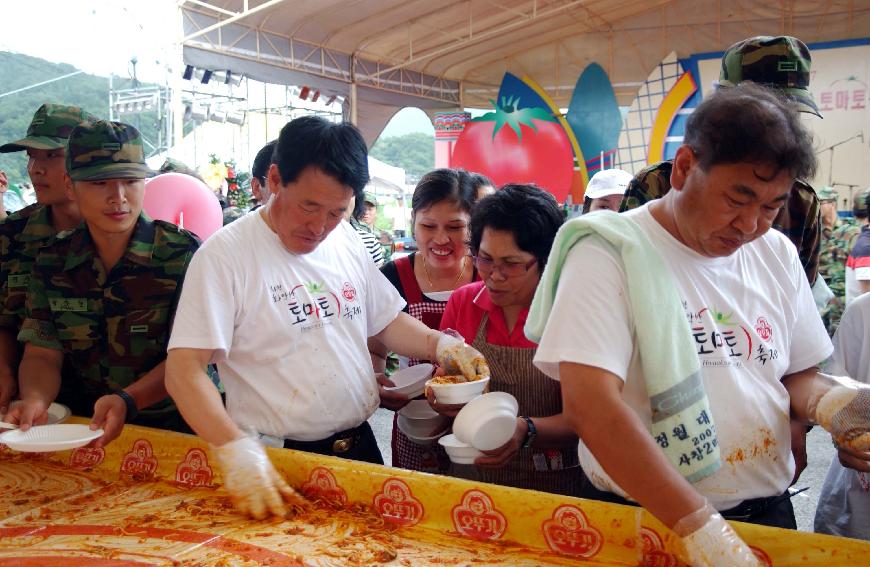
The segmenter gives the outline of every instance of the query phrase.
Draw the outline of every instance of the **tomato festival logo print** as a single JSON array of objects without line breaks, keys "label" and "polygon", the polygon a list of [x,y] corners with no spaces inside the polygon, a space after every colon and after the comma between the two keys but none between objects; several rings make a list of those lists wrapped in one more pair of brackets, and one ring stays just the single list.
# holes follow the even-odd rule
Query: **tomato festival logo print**
[{"label": "tomato festival logo print", "polygon": [[661,536],[654,530],[645,526],[641,526],[639,533],[642,547],[642,554],[641,567],[677,567],[681,564],[677,557],[669,553],[665,549],[664,542]]},{"label": "tomato festival logo print", "polygon": [[91,469],[104,461],[106,453],[103,448],[81,447],[74,450],[70,456],[69,466],[76,469],[85,470]]},{"label": "tomato festival logo print", "polygon": [[344,282],[342,289],[342,295],[348,302],[352,302],[356,297],[356,290],[350,282]]},{"label": "tomato festival logo print", "polygon": [[601,532],[589,525],[586,517],[582,510],[573,505],[563,505],[556,509],[551,519],[546,520],[542,525],[542,531],[546,541],[551,550],[560,554],[586,558],[594,557],[600,550],[602,545],[602,537]]},{"label": "tomato festival logo print", "polygon": [[143,479],[152,477],[156,473],[158,462],[153,453],[153,448],[149,441],[145,439],[140,439],[135,441],[131,450],[124,457],[121,464],[121,473],[132,476],[138,479]]},{"label": "tomato festival logo print", "polygon": [[348,499],[345,490],[338,486],[336,479],[332,472],[328,469],[323,467],[316,467],[311,471],[308,481],[302,486],[301,491],[308,499],[319,500],[342,506],[346,504]]},{"label": "tomato festival logo print", "polygon": [[190,487],[208,486],[212,484],[213,472],[208,463],[208,459],[206,454],[202,449],[196,448],[192,448],[187,453],[184,460],[180,463],[176,469],[176,481],[181,484]]},{"label": "tomato festival logo print", "polygon": [[765,317],[759,317],[757,320],[755,330],[759,337],[763,340],[767,342],[771,340],[773,332],[771,325],[768,322]]},{"label": "tomato festival logo print", "polygon": [[484,540],[494,540],[500,538],[504,533],[507,527],[507,521],[505,516],[495,508],[490,497],[485,493],[479,490],[470,490],[464,494],[460,504],[451,509],[454,526],[459,533],[475,539]]},{"label": "tomato festival logo print", "polygon": [[384,482],[381,492],[376,495],[373,500],[373,506],[384,519],[403,525],[415,525],[421,521],[424,510],[422,503],[414,497],[408,485],[400,479],[390,478]]}]

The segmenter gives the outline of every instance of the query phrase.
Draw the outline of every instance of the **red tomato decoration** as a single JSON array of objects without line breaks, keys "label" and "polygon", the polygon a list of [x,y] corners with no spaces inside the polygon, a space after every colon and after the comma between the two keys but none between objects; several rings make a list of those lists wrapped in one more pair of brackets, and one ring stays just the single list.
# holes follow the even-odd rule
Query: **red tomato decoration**
[{"label": "red tomato decoration", "polygon": [[534,183],[552,193],[559,202],[564,202],[570,190],[574,166],[574,156],[570,141],[562,126],[548,110],[536,107],[518,108],[519,99],[503,99],[501,106],[491,100],[496,110],[467,122],[454,148],[451,163],[452,167],[461,168],[486,175],[498,186],[508,183]]}]

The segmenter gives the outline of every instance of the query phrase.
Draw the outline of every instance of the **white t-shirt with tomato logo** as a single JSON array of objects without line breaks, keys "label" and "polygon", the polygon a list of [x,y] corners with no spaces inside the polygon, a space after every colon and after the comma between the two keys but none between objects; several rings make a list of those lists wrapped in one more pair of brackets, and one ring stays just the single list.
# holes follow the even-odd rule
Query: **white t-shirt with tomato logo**
[{"label": "white t-shirt with tomato logo", "polygon": [[[700,360],[702,377],[710,403],[721,451],[722,465],[717,472],[694,485],[717,509],[726,510],[748,499],[780,495],[789,485],[795,472],[790,443],[789,394],[781,383],[782,376],[814,366],[829,356],[833,348],[817,311],[794,245],[774,229],[725,258],[705,258],[676,240],[655,221],[646,206],[624,214],[636,221],[673,274]],[[574,362],[605,369],[625,381],[622,397],[647,426],[651,421],[651,410],[640,363],[624,268],[616,250],[595,235],[580,242],[570,251],[561,273],[559,287],[550,317],[534,361],[549,376],[559,379],[558,362]],[[627,496],[607,475],[581,439],[578,456],[585,473],[597,488]],[[709,438],[692,440],[695,447],[706,454]],[[643,474],[643,463],[638,463],[638,474]]]},{"label": "white t-shirt with tomato logo", "polygon": [[355,427],[369,418],[379,405],[378,388],[367,347],[367,338],[381,331],[398,316],[405,302],[375,266],[357,234],[347,222],[342,221],[313,252],[301,256],[288,252],[259,214],[249,214],[218,231],[204,243],[192,260],[187,273],[168,348],[212,349],[226,394],[228,412],[237,424],[271,436],[306,441],[323,439],[336,432]]}]

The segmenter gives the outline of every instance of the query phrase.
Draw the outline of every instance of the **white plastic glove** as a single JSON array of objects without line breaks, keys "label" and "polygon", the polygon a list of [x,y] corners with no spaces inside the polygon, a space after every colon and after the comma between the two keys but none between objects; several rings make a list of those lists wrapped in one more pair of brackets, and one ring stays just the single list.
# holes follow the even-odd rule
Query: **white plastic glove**
[{"label": "white plastic glove", "polygon": [[811,419],[830,432],[837,446],[860,451],[870,451],[870,386],[844,377],[830,377],[838,383],[817,393],[819,394],[810,397],[810,406],[807,411]]},{"label": "white plastic glove", "polygon": [[761,567],[759,560],[728,523],[708,502],[703,507],[679,520],[672,529],[681,537],[683,548],[682,560],[693,567]]},{"label": "white plastic glove", "polygon": [[490,377],[490,370],[482,354],[468,344],[462,339],[452,335],[456,331],[449,330],[441,334],[436,347],[436,359],[438,363],[444,370],[446,374],[462,374],[468,380],[473,380]]},{"label": "white plastic glove", "polygon": [[283,517],[287,515],[284,500],[304,506],[307,502],[283,480],[271,463],[262,445],[252,438],[244,437],[220,446],[211,446],[213,452],[221,469],[225,487],[238,511],[263,520],[269,513]]}]

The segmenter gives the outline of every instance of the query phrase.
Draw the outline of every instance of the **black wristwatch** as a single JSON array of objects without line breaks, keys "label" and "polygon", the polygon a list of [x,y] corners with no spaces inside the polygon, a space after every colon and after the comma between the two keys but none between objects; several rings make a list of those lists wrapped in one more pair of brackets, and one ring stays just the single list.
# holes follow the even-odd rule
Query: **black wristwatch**
[{"label": "black wristwatch", "polygon": [[125,402],[126,406],[126,411],[125,422],[129,423],[131,421],[137,417],[138,413],[138,409],[135,402],[133,398],[130,394],[123,390],[118,391],[113,393],[118,396]]},{"label": "black wristwatch", "polygon": [[533,421],[530,417],[526,416],[519,416],[526,422],[528,429],[523,443],[521,448],[526,448],[531,447],[535,440],[537,436],[537,431]]}]

